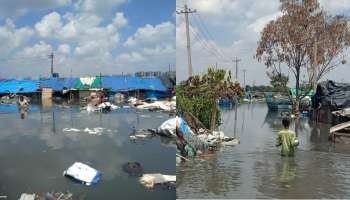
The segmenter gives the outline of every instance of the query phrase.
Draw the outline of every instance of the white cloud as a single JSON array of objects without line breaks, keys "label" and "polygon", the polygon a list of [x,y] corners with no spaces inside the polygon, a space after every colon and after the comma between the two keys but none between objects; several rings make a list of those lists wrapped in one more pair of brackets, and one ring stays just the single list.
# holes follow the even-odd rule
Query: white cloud
[{"label": "white cloud", "polygon": [[70,52],[71,50],[69,45],[67,44],[63,44],[59,45],[59,46],[57,50],[58,53],[65,54],[70,54]]},{"label": "white cloud", "polygon": [[129,37],[125,43],[124,42],[124,46],[129,47],[140,47],[144,46],[155,45],[161,43],[170,43],[174,42],[175,25],[170,22],[163,22],[163,23],[153,26],[148,24],[143,27],[139,28],[133,36]]},{"label": "white cloud", "polygon": [[39,43],[35,44],[34,45],[30,47],[26,47],[16,55],[27,57],[41,57],[49,55],[52,51],[53,49],[51,45],[46,43],[47,42],[41,41]]},{"label": "white cloud", "polygon": [[120,38],[119,33],[120,29],[126,26],[128,22],[123,13],[119,12],[115,13],[115,17],[106,25],[102,25],[102,18],[92,13],[79,13],[75,14],[71,13],[66,13],[62,18],[58,13],[54,12],[43,17],[42,20],[35,25],[37,31],[42,38],[55,39],[70,43],[74,48],[74,54],[80,56],[100,56],[107,52],[111,52],[118,45]]},{"label": "white cloud", "polygon": [[31,28],[27,27],[23,27],[17,29],[12,20],[8,19],[7,18],[5,26],[0,26],[0,42],[2,47],[0,49],[0,57],[7,57],[10,52],[19,47],[27,43],[30,39],[33,36],[34,32]]},{"label": "white cloud", "polygon": [[[119,6],[129,1],[127,0],[106,0],[102,1],[94,0],[59,0],[53,5],[46,5],[52,8],[63,6],[67,6],[68,9],[50,10],[52,12],[43,15],[40,20],[33,22],[29,19],[29,23],[33,23],[30,28],[26,27],[16,28],[15,22],[9,20],[6,26],[0,26],[0,42],[9,47],[0,49],[0,57],[6,55],[2,53],[6,50],[7,54],[13,57],[32,57],[32,60],[22,60],[11,63],[12,69],[10,69],[9,64],[0,63],[1,67],[5,66],[6,70],[1,72],[3,74],[38,77],[39,74],[44,75],[49,75],[50,61],[47,56],[52,51],[56,52],[54,61],[55,70],[63,76],[70,75],[70,69],[74,75],[82,76],[87,75],[95,75],[100,72],[104,73],[117,74],[121,72],[134,72],[140,70],[157,70],[168,69],[168,64],[175,65],[175,25],[170,22],[149,25],[145,24],[140,27],[131,27],[126,15],[120,10],[114,12]],[[121,35],[124,29],[133,30],[129,28],[136,28],[135,33],[126,35],[126,40],[132,41],[130,46],[126,46],[127,43]],[[36,6],[33,12],[39,10],[45,10],[45,7]],[[26,14],[29,6],[25,6],[22,14]],[[16,2],[21,2],[18,0],[13,0]]]},{"label": "white cloud", "polygon": [[[261,31],[269,21],[281,15],[279,10],[280,2],[279,0],[205,0],[197,0],[195,1],[189,1],[189,7],[197,10],[198,13],[190,14],[191,27],[192,31],[190,32],[192,48],[192,62],[194,73],[203,73],[209,66],[213,66],[218,62],[218,66],[235,71],[234,63],[230,62],[224,62],[222,58],[214,53],[214,47],[228,58],[233,59],[237,56],[243,60],[239,63],[239,76],[244,68],[247,70],[246,79],[248,84],[252,84],[255,80],[255,84],[267,84],[269,80],[267,76],[265,76],[266,66],[253,59]],[[176,28],[176,52],[177,80],[180,81],[187,78],[187,56],[185,26],[183,15],[177,15]],[[350,9],[350,5],[347,0],[327,1],[329,0],[319,0],[325,10],[332,14],[340,14],[349,13]],[[214,41],[207,37],[203,36],[204,31],[203,28],[198,29],[200,26],[199,21],[203,22],[213,37]],[[202,41],[195,37],[192,32],[198,32]],[[184,5],[177,5],[178,8]]]},{"label": "white cloud", "polygon": [[62,25],[61,18],[60,14],[56,12],[53,12],[43,17],[41,21],[35,24],[35,28],[39,35],[43,37],[51,37],[57,35],[58,35],[62,28]]},{"label": "white cloud", "polygon": [[71,0],[2,0],[0,3],[0,18],[6,18],[22,16],[30,11],[32,12],[35,11],[39,11],[47,9],[51,9],[64,6],[71,4]]},{"label": "white cloud", "polygon": [[118,28],[120,28],[126,26],[128,24],[128,20],[125,18],[124,13],[118,12],[115,15],[115,16],[113,20],[113,25],[114,25]]},{"label": "white cloud", "polygon": [[283,15],[282,14],[281,12],[277,12],[270,15],[262,16],[264,17],[259,18],[252,23],[253,24],[248,25],[248,29],[250,29],[256,32],[256,33],[260,33],[268,23],[272,20],[274,20]]},{"label": "white cloud", "polygon": [[103,16],[109,15],[112,9],[113,8],[118,6],[122,4],[127,2],[127,0],[102,0],[104,1],[98,0],[79,0],[75,3],[75,7],[78,11],[82,12],[93,13],[98,15]]}]

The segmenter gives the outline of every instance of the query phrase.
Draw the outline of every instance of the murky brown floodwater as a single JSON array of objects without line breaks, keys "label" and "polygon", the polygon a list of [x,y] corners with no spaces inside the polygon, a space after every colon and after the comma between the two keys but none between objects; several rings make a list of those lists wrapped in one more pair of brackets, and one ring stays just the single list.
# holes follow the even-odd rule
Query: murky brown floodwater
[{"label": "murky brown floodwater", "polygon": [[[327,140],[329,125],[313,125],[306,119],[302,119],[297,129],[300,143],[295,158],[282,158],[278,149],[274,146],[277,133],[281,128],[281,116],[277,113],[269,113],[265,104],[247,104],[238,106],[237,116],[236,135],[242,143],[234,147],[225,147],[215,154],[204,159],[199,158],[194,161],[181,164],[177,167],[177,198],[350,198],[350,145],[332,143]],[[227,135],[234,136],[234,122],[235,117],[234,110],[223,111],[223,124],[221,128]],[[291,127],[294,131],[295,122]]]}]

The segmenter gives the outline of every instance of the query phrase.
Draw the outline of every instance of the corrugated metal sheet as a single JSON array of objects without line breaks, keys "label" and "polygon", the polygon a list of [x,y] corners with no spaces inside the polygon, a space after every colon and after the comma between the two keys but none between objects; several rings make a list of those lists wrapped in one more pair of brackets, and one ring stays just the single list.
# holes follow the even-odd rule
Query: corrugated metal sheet
[{"label": "corrugated metal sheet", "polygon": [[137,90],[149,90],[156,91],[165,92],[168,90],[167,89],[160,79],[156,77],[148,77],[126,76],[104,76],[106,77],[102,77],[102,86],[103,88],[107,88],[115,92],[121,92]]},{"label": "corrugated metal sheet", "polygon": [[34,80],[7,80],[5,81],[1,81],[0,84],[0,93],[4,94],[13,93],[22,94],[29,93],[33,93],[38,91],[39,87],[39,82]]}]

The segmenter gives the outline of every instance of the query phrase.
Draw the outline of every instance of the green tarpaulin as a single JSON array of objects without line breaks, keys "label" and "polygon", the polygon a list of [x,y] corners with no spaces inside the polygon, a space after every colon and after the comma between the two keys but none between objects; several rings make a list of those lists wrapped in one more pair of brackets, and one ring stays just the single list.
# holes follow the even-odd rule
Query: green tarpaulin
[{"label": "green tarpaulin", "polygon": [[77,81],[74,87],[74,88],[79,90],[88,89],[94,89],[101,88],[102,86],[102,84],[101,77],[97,76],[99,77],[95,77],[81,78],[78,80]]},{"label": "green tarpaulin", "polygon": [[[296,95],[296,90],[297,92],[296,88],[291,88],[290,91],[291,94],[294,98]],[[315,95],[315,91],[314,90],[310,90],[307,94],[306,96],[310,96],[310,97]],[[299,89],[299,95],[304,95],[306,92],[304,89]]]}]

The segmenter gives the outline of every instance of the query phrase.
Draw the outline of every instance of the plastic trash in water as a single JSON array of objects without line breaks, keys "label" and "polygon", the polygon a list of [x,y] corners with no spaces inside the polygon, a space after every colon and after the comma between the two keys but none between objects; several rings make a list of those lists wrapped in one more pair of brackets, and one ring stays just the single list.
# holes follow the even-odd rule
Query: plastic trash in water
[{"label": "plastic trash in water", "polygon": [[171,175],[155,174],[143,174],[139,181],[143,185],[147,188],[152,188],[156,185],[161,184],[168,184],[175,183],[176,181],[176,177],[175,175]]},{"label": "plastic trash in water", "polygon": [[82,183],[83,184],[88,186],[97,184],[100,181],[102,174],[101,172],[87,165],[80,162],[75,162],[74,164],[70,166],[67,170],[63,172],[63,175],[66,176],[70,177]]}]

